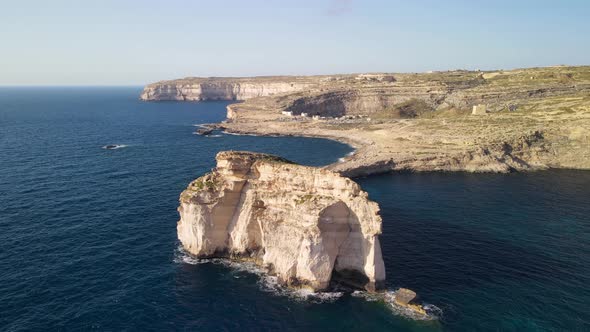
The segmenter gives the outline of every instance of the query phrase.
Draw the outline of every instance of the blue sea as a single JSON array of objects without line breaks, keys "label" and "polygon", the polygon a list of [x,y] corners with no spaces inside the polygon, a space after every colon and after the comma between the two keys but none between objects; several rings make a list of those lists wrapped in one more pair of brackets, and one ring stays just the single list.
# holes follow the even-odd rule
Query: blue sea
[{"label": "blue sea", "polygon": [[[350,146],[327,140],[309,138],[236,136],[219,133],[207,137],[194,135],[195,125],[224,120],[226,102],[139,102],[140,87],[94,88],[0,88],[0,331],[148,331],[590,331],[590,171],[554,170],[524,174],[400,173],[356,179],[381,207],[383,219],[382,248],[387,271],[387,288],[409,287],[419,293],[421,302],[432,304],[443,310],[438,321],[417,321],[395,312],[388,304],[354,293],[302,294],[282,289],[252,266],[221,261],[198,261],[183,252],[176,238],[178,196],[189,182],[214,167],[214,155],[221,150],[248,150],[273,153],[306,165],[326,165],[351,152]],[[103,149],[108,143],[122,146],[116,150]]]}]

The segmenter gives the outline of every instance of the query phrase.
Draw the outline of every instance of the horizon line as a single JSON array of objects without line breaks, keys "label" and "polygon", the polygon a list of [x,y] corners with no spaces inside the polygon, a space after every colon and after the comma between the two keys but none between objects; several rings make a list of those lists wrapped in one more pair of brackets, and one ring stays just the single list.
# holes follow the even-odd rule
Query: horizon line
[{"label": "horizon line", "polygon": [[32,88],[36,87],[40,88],[59,87],[76,87],[80,88],[85,87],[143,87],[157,82],[178,80],[192,78],[247,78],[270,77],[302,77],[321,76],[344,75],[377,74],[421,74],[437,72],[467,71],[478,72],[509,71],[531,69],[565,67],[589,67],[590,63],[586,64],[565,64],[543,65],[535,65],[528,67],[514,67],[510,68],[482,69],[478,68],[474,69],[463,68],[443,69],[435,69],[423,71],[377,71],[355,72],[345,72],[325,74],[272,74],[250,75],[222,76],[187,76],[181,77],[160,79],[144,83],[128,83],[120,84],[116,83],[98,84],[45,84],[0,84],[0,88],[23,88],[28,87]]},{"label": "horizon line", "polygon": [[56,84],[52,85],[46,84],[0,84],[0,88],[21,88],[28,87],[33,88],[38,87],[38,88],[61,87],[70,87],[74,88],[93,87],[143,87],[146,85],[138,84],[133,85],[129,84],[78,84],[80,85],[72,84]]}]

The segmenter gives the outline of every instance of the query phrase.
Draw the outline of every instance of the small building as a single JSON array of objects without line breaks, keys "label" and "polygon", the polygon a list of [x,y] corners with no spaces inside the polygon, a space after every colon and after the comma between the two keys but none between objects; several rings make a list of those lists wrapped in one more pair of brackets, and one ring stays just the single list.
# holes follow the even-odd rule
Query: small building
[{"label": "small building", "polygon": [[320,116],[319,115],[315,115],[311,118],[314,120],[320,120]]},{"label": "small building", "polygon": [[282,111],[282,114],[288,116],[293,116],[293,112],[291,111]]},{"label": "small building", "polygon": [[479,105],[474,105],[472,111],[472,115],[482,115],[487,113],[487,106],[484,104],[477,104]]},{"label": "small building", "polygon": [[307,113],[301,113],[301,116],[303,117],[307,117],[310,115]]}]

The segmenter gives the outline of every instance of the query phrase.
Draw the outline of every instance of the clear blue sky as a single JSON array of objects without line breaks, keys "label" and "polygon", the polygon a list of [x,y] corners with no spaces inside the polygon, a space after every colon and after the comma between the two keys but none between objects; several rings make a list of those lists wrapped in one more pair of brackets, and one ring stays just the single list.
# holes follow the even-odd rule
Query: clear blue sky
[{"label": "clear blue sky", "polygon": [[545,1],[541,0],[452,1],[432,0],[401,1],[395,0],[295,0],[269,1],[110,0],[93,1],[39,0],[0,0],[0,85],[141,85],[152,81],[190,76],[235,76],[369,72],[407,72],[461,68],[474,69],[492,69],[569,64],[590,64],[590,0]]}]

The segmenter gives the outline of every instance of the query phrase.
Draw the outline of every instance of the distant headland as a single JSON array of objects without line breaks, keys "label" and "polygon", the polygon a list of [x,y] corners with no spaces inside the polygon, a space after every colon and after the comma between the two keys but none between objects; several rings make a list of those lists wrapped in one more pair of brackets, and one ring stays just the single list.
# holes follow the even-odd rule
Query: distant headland
[{"label": "distant headland", "polygon": [[556,66],[552,67],[490,71],[471,71],[461,70],[420,73],[384,73],[318,76],[290,76],[235,78],[188,78],[154,83],[145,87],[141,95],[141,100],[184,100],[189,101],[228,100],[245,101],[228,106],[227,120],[218,126],[229,132],[265,135],[293,135],[331,138],[354,145],[356,152],[327,168],[348,176],[357,176],[399,170],[422,171],[506,172],[558,168],[590,169],[590,66]]}]

